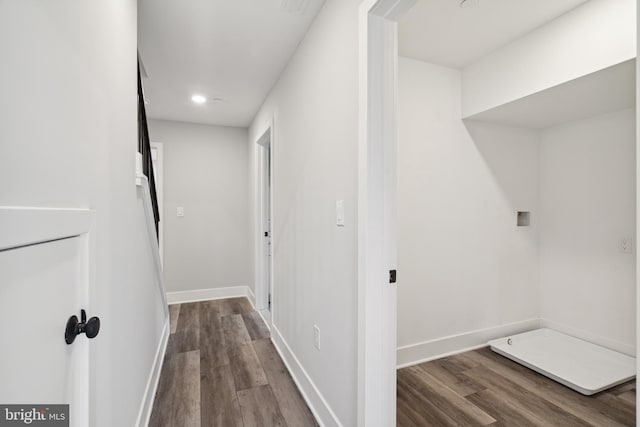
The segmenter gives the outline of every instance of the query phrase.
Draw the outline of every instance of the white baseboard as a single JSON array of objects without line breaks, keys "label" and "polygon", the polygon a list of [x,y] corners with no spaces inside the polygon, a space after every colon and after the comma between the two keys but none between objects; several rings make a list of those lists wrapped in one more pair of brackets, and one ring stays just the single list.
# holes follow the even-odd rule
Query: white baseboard
[{"label": "white baseboard", "polygon": [[252,287],[247,287],[247,296],[254,310],[256,309],[256,298],[254,293],[251,288]]},{"label": "white baseboard", "polygon": [[186,291],[168,292],[167,297],[168,304],[177,304],[210,300],[239,297],[248,297],[250,290],[248,286],[238,286],[234,287],[216,288]]},{"label": "white baseboard", "polygon": [[486,346],[488,341],[508,335],[529,331],[540,327],[540,319],[531,319],[508,324],[441,338],[407,346],[397,348],[397,367],[401,368],[433,360]]},{"label": "white baseboard", "polygon": [[248,290],[248,294],[247,298],[249,301],[252,307],[258,314],[263,321],[269,331],[271,331],[271,317],[267,318],[267,315],[265,314],[265,310],[257,310],[256,305],[255,296],[250,287]]},{"label": "white baseboard", "polygon": [[136,423],[136,427],[144,427],[148,426],[153,406],[155,396],[159,381],[167,345],[170,334],[170,319],[167,317],[160,341],[156,353],[147,383],[139,411]]},{"label": "white baseboard", "polygon": [[575,337],[610,349],[634,357],[636,356],[636,350],[635,346],[630,345],[617,341],[576,328],[559,323],[544,318],[540,320],[540,327],[553,329],[555,330]]},{"label": "white baseboard", "polygon": [[321,427],[342,427],[341,423],[318,389],[296,357],[288,345],[275,325],[272,325],[271,334],[271,339],[276,349],[287,368],[307,404]]}]

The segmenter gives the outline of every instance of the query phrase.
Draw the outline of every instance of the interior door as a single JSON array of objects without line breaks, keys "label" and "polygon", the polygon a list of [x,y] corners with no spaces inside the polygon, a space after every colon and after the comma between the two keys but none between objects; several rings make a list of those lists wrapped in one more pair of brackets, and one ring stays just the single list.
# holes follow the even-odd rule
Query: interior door
[{"label": "interior door", "polygon": [[[88,265],[89,255],[88,234],[63,237],[56,236],[78,232],[72,231],[77,224],[69,224],[69,232],[61,232],[60,227],[51,233],[43,232],[38,236],[27,236],[23,242],[46,239],[48,235],[55,238],[35,243],[4,245],[0,241],[0,335],[2,344],[0,350],[0,405],[18,404],[26,406],[25,410],[44,405],[69,404],[69,426],[90,426],[89,409],[90,376],[89,371],[89,339],[84,335],[78,335],[70,346],[65,340],[65,327],[70,316],[75,315],[80,319],[80,309],[87,309],[87,315],[93,316],[88,309],[89,271]],[[0,420],[4,420],[4,414],[0,414]]]}]

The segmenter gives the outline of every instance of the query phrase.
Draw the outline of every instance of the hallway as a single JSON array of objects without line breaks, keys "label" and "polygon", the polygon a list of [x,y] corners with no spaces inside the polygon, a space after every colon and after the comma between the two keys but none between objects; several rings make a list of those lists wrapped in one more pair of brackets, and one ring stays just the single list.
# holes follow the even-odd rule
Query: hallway
[{"label": "hallway", "polygon": [[261,426],[316,426],[317,424],[269,338],[269,332],[259,315],[245,298],[233,298],[175,305],[170,306],[171,332],[150,422],[151,427],[166,426]]}]

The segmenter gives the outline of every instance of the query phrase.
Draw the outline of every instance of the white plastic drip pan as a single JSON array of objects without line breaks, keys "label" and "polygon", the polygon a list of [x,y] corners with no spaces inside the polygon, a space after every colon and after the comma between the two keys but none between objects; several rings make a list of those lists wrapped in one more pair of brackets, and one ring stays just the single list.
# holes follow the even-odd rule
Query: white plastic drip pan
[{"label": "white plastic drip pan", "polygon": [[489,344],[492,350],[508,358],[585,395],[591,395],[633,379],[636,371],[636,362],[635,358],[550,329],[544,328],[490,341]]}]

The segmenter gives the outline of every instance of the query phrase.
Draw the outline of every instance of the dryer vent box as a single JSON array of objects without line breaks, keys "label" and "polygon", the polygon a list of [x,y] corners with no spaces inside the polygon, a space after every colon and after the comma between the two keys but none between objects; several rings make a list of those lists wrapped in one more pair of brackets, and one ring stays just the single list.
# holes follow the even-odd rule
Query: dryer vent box
[{"label": "dryer vent box", "polygon": [[517,226],[520,227],[526,227],[530,226],[530,212],[528,211],[518,211],[517,214]]}]

